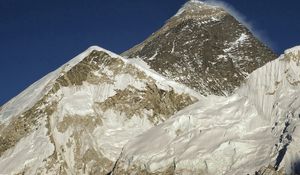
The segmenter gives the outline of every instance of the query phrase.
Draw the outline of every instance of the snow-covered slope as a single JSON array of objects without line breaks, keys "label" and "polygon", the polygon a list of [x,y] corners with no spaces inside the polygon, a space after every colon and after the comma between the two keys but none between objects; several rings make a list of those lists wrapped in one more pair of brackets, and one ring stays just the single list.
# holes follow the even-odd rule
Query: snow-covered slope
[{"label": "snow-covered slope", "polygon": [[96,46],[92,46],[85,51],[68,62],[56,70],[50,73],[38,81],[33,84],[25,90],[20,94],[2,106],[0,113],[0,121],[2,121],[10,117],[18,115],[21,112],[28,108],[32,107],[43,95],[47,93],[52,86],[54,82],[59,76],[62,72],[66,72],[72,68],[75,65],[80,62],[83,58],[87,56],[94,50],[97,50],[102,49]]},{"label": "snow-covered slope", "polygon": [[4,105],[0,113],[1,117],[0,124],[0,174],[79,174],[106,174],[110,172],[124,145],[128,140],[165,120],[176,112],[195,102],[200,96],[185,86],[171,81],[150,70],[145,63],[139,60],[127,60],[102,48],[93,46],[60,68],[46,76]]},{"label": "snow-covered slope", "polygon": [[132,140],[126,145],[115,169],[116,174],[131,173],[144,171],[153,173],[198,174],[252,174],[264,167],[272,166],[276,170],[280,170],[284,171],[288,174],[300,173],[300,97],[300,46],[286,51],[284,55],[253,72],[247,79],[246,83],[233,95],[227,98],[223,97],[210,96],[187,108],[181,111],[163,123],[151,129]]},{"label": "snow-covered slope", "polygon": [[[0,174],[113,174],[117,175],[130,174],[252,174],[266,175],[285,172],[289,174],[300,173],[300,108],[300,46],[286,51],[280,58],[268,63],[275,58],[275,54],[254,37],[248,30],[222,8],[206,4],[197,0],[190,0],[159,30],[142,43],[124,53],[130,60],[96,46],[91,47],[67,63],[35,83],[0,108]],[[231,96],[225,97],[233,92]]]}]

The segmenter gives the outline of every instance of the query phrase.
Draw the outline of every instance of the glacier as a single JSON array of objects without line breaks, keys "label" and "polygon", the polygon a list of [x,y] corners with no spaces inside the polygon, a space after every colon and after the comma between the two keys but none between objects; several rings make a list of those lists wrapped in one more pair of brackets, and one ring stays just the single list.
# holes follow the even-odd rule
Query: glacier
[{"label": "glacier", "polygon": [[300,147],[300,127],[300,102],[299,98],[300,90],[300,48],[296,47],[288,50],[277,59],[256,70],[247,77],[246,82],[229,97],[211,96],[205,97],[194,104],[179,112],[163,123],[154,127],[142,134],[131,140],[126,144],[118,164],[118,169],[124,169],[131,172],[135,172],[133,167],[139,167],[153,173],[165,172],[170,167],[174,167],[174,173],[181,174],[254,174],[263,167],[273,166],[278,170],[283,170],[288,174],[294,174],[299,173]]}]

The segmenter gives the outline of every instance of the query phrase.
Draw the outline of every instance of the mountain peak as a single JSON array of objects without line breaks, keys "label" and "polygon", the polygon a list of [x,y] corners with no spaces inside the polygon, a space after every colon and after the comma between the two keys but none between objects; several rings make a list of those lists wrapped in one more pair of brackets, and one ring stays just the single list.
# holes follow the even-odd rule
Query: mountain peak
[{"label": "mountain peak", "polygon": [[[118,157],[124,144],[132,137],[164,121],[176,112],[197,101],[198,93],[182,85],[167,79],[161,76],[153,70],[149,70],[143,62],[135,60],[128,60],[118,55],[97,46],[92,46],[82,53],[29,87],[19,95],[4,105],[0,112],[0,174],[36,174],[61,174],[61,170],[75,174],[108,174],[113,168],[114,162]],[[95,143],[93,138],[98,138]],[[195,93],[195,97],[189,93]],[[83,171],[81,167],[87,167]]]},{"label": "mountain peak", "polygon": [[186,3],[164,26],[144,41],[130,49],[122,54],[128,58],[141,58],[154,70],[169,78],[186,85],[204,95],[229,95],[243,82],[246,76],[254,70],[277,57],[272,51],[256,38],[252,34],[247,28],[220,6],[205,2],[195,0],[191,0]]},{"label": "mountain peak", "polygon": [[283,53],[287,54],[300,55],[300,46],[295,46],[295,47],[288,49]]},{"label": "mountain peak", "polygon": [[[235,94],[229,97],[209,96],[179,112],[160,125],[156,126],[128,142],[123,149],[114,170],[114,174],[134,174],[144,168],[150,173],[173,174],[255,174],[263,175],[276,174],[299,174],[299,155],[300,131],[298,127],[300,123],[300,101],[299,97],[300,87],[299,65],[295,60],[300,60],[299,47],[295,47],[286,51],[285,57],[273,60],[250,74]],[[282,61],[286,58],[292,61]]]},{"label": "mountain peak", "polygon": [[39,99],[50,90],[52,86],[55,82],[57,78],[70,70],[76,65],[89,55],[94,51],[104,52],[111,56],[112,57],[119,58],[124,60],[123,58],[109,51],[98,46],[91,46],[83,52],[70,60],[59,68],[45,76],[30,86],[19,95],[15,97],[6,103],[2,106],[1,105],[0,116],[0,120],[4,120],[8,119],[9,116],[16,116],[22,111],[29,107],[30,107]]},{"label": "mountain peak", "polygon": [[220,7],[206,3],[202,1],[196,0],[191,0],[187,2],[178,10],[178,12],[174,15],[177,16],[194,16],[192,17],[196,16],[201,18],[205,17],[218,16],[221,14],[225,14],[225,10],[224,10]]}]

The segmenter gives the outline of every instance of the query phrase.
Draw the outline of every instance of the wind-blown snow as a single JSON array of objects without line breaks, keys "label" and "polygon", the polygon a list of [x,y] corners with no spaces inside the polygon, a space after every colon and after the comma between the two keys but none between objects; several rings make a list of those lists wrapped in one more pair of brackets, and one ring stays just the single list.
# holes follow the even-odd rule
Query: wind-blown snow
[{"label": "wind-blown snow", "polygon": [[258,38],[268,45],[274,47],[274,43],[268,38],[266,33],[260,29],[256,28],[258,27],[254,25],[253,21],[250,20],[246,18],[246,16],[241,13],[235,8],[230,4],[225,1],[221,0],[203,0],[203,2],[212,6],[214,6],[219,7],[224,9],[231,15],[241,23],[245,26]]}]

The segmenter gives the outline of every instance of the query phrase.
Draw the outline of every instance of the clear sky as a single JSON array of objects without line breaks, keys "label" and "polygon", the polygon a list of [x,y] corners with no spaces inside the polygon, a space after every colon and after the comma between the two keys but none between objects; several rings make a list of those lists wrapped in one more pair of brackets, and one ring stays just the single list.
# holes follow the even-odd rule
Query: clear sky
[{"label": "clear sky", "polygon": [[[0,0],[0,106],[49,72],[54,70],[87,48],[92,45],[97,45],[117,53],[121,53],[136,44],[142,41],[148,36],[162,26],[167,19],[174,15],[186,0],[25,0]],[[277,53],[281,53],[285,49],[300,44],[300,0],[223,0],[228,3],[246,18],[254,28]]]}]

